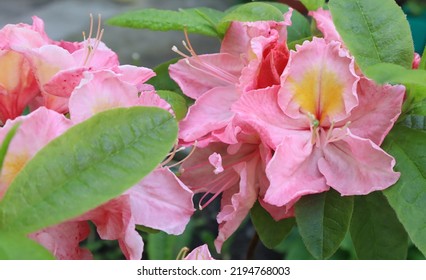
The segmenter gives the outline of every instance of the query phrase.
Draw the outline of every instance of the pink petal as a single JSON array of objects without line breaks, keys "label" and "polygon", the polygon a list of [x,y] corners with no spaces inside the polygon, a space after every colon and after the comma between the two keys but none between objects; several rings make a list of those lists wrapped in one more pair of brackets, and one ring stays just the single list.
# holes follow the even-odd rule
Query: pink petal
[{"label": "pink petal", "polygon": [[238,185],[225,191],[222,196],[221,210],[217,217],[217,220],[219,224],[219,230],[218,235],[214,243],[217,251],[220,253],[223,244],[237,229],[248,214],[257,199],[259,187],[256,183],[256,168],[260,158],[256,157],[248,161],[234,166],[234,169],[239,173],[240,177],[239,187]]},{"label": "pink petal", "polygon": [[289,208],[303,195],[312,194],[323,192],[329,189],[322,174],[318,171],[317,162],[321,156],[321,151],[312,145],[310,132],[306,130],[305,134],[295,135],[284,138],[282,144],[279,145],[266,169],[266,173],[270,181],[270,185],[265,194],[264,201],[268,203],[279,207],[286,206]]},{"label": "pink petal", "polygon": [[323,147],[324,158],[319,159],[318,164],[319,170],[324,176],[328,185],[340,192],[343,195],[364,195],[376,190],[382,190],[394,184],[399,178],[400,174],[392,170],[395,164],[395,159],[385,152],[378,146],[369,140],[358,137],[347,131],[348,135],[342,140],[330,143]]},{"label": "pink petal", "polygon": [[231,120],[234,114],[231,110],[232,105],[239,97],[238,93],[235,91],[235,87],[231,86],[227,87],[218,87],[209,91],[199,98],[189,109],[187,116],[180,123],[179,137],[186,142],[192,142],[207,134],[225,127]]},{"label": "pink petal", "polygon": [[164,231],[170,234],[181,234],[184,230],[188,222],[194,211],[192,200],[193,193],[167,168],[158,168],[148,175],[136,185],[126,192],[130,197],[131,208],[135,223]]},{"label": "pink petal", "polygon": [[169,69],[169,73],[172,79],[175,80],[182,90],[184,94],[194,99],[198,98],[205,93],[210,90],[217,87],[224,87],[236,84],[243,66],[239,57],[224,53],[203,55],[182,59],[175,64],[170,65]]},{"label": "pink petal", "polygon": [[113,71],[106,70],[89,73],[85,73],[85,77],[79,86],[74,90],[69,102],[69,109],[72,121],[75,123],[81,122],[97,113],[110,109],[120,107],[126,107],[135,106],[139,104],[138,92],[136,87],[121,81],[118,76]]},{"label": "pink petal", "polygon": [[317,27],[323,34],[324,35],[324,39],[328,42],[333,41],[343,42],[341,38],[336,29],[332,19],[330,11],[321,9],[320,7],[317,11],[310,11],[309,14],[311,16],[315,19]]},{"label": "pink petal", "polygon": [[148,68],[142,67],[138,67],[131,65],[121,65],[117,67],[112,70],[118,74],[122,74],[118,77],[123,81],[129,83],[137,87],[138,91],[142,91],[145,85],[144,83],[156,75],[154,71]]},{"label": "pink petal", "polygon": [[139,105],[143,106],[156,107],[161,108],[170,112],[172,112],[173,111],[170,104],[168,103],[157,94],[153,91],[146,91],[141,93],[138,102]]},{"label": "pink petal", "polygon": [[80,222],[71,221],[69,222],[65,222],[58,225],[47,228],[31,234],[28,236],[39,243],[47,249],[54,255],[56,259],[63,260],[77,260],[92,259],[92,255],[88,249],[80,248],[79,243],[87,238],[90,232],[90,228],[87,222],[84,221]]},{"label": "pink petal", "polygon": [[280,87],[272,87],[264,89],[248,92],[242,95],[240,99],[232,105],[232,109],[237,115],[235,122],[238,124],[243,123],[247,123],[255,129],[259,134],[262,141],[272,148],[276,148],[281,143],[283,138],[290,133],[296,133],[293,131],[304,127],[309,128],[309,123],[307,119],[298,120],[294,120],[285,115],[278,104],[278,97],[277,93]]},{"label": "pink petal", "polygon": [[343,50],[338,42],[333,42],[327,43],[324,39],[314,38],[311,42],[307,41],[301,46],[296,46],[297,52],[291,51],[288,64],[281,78],[282,87],[279,93],[279,103],[282,109],[288,116],[296,119],[309,117],[318,120],[322,126],[345,119],[353,108],[358,104],[356,93],[357,84],[359,77],[355,74],[354,63],[354,59],[349,56],[347,52]]},{"label": "pink petal", "polygon": [[352,133],[362,138],[371,139],[376,145],[381,145],[385,137],[391,129],[401,113],[402,104],[405,94],[405,90],[404,86],[395,86],[387,85],[381,86],[366,78],[362,78],[359,83],[358,90],[359,106],[355,107],[349,118],[351,122],[349,126]]},{"label": "pink petal", "polygon": [[205,244],[204,244],[200,246],[191,251],[184,259],[185,260],[214,260],[211,255],[207,245]]}]

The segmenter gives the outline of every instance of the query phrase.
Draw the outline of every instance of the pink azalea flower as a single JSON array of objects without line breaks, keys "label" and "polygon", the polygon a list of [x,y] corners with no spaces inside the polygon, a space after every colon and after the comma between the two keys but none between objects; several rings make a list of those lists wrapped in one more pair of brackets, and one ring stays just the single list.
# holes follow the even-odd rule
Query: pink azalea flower
[{"label": "pink azalea flower", "polygon": [[356,74],[354,68],[354,61],[337,41],[327,42],[323,39],[314,38],[312,42],[306,42],[295,51],[291,52],[288,64],[281,78],[281,87],[278,92],[272,88],[261,95],[254,92],[244,95],[233,107],[240,117],[257,129],[264,142],[276,151],[266,169],[270,185],[265,194],[265,201],[276,206],[290,206],[303,195],[327,191],[331,186],[343,195],[359,195],[387,188],[398,180],[400,174],[392,171],[396,161],[379,147],[400,113],[405,89],[401,86],[378,86],[369,80]]},{"label": "pink azalea flower", "polygon": [[287,33],[286,28],[290,23],[291,11],[284,15],[282,22],[265,21],[253,22],[232,22],[222,42],[220,53],[204,55],[196,55],[191,46],[187,47],[193,57],[187,56],[183,59],[169,68],[170,75],[179,85],[186,95],[196,100],[194,105],[190,107],[187,117],[180,122],[179,138],[184,142],[190,143],[197,140],[199,146],[205,146],[214,141],[223,141],[228,142],[229,135],[223,133],[235,114],[231,110],[232,104],[236,102],[244,92],[254,89],[269,87],[281,83],[279,78],[287,63],[288,51],[286,44]]},{"label": "pink azalea flower", "polygon": [[200,246],[191,251],[184,259],[185,260],[214,260],[214,258],[212,257],[207,245],[205,244],[204,244]]}]

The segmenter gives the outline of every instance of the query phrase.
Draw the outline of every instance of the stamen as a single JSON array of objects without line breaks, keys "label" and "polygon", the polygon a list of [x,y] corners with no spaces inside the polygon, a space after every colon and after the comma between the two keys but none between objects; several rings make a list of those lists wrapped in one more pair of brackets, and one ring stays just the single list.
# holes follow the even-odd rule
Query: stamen
[{"label": "stamen", "polygon": [[176,260],[183,260],[186,256],[190,250],[188,249],[190,248],[184,247],[179,251],[179,252],[176,258]]},{"label": "stamen", "polygon": [[[226,189],[232,184],[235,183],[231,180],[230,180],[225,176],[221,176],[211,182],[210,186],[210,190],[204,194],[201,198],[199,202],[199,210],[203,210],[206,207],[214,200]],[[211,194],[214,192],[213,196],[206,202],[204,204],[203,202],[207,195]]]},{"label": "stamen", "polygon": [[172,48],[172,51],[182,56],[183,57],[187,58],[191,57],[187,55],[182,52],[174,45]]},{"label": "stamen", "polygon": [[170,168],[174,167],[184,162],[185,161],[195,152],[196,148],[196,141],[193,145],[193,147],[189,154],[183,159],[175,163],[168,166]]},{"label": "stamen", "polygon": [[83,30],[82,34],[83,32],[83,38],[86,44],[87,54],[84,60],[83,66],[84,65],[88,65],[96,52],[97,49],[101,41],[104,31],[104,29],[101,29],[101,16],[102,15],[98,14],[98,24],[96,36],[94,39],[94,43],[92,46],[92,41],[93,27],[94,23],[93,16],[94,15],[90,14],[90,26],[88,38]]},{"label": "stamen", "polygon": [[343,139],[347,136],[349,135],[347,129],[351,123],[349,120],[342,128],[341,126],[341,130],[345,131],[345,133],[343,133],[337,136],[333,136],[332,133],[332,128],[334,127],[330,127],[330,128],[327,134],[327,142],[333,142],[338,141]]}]

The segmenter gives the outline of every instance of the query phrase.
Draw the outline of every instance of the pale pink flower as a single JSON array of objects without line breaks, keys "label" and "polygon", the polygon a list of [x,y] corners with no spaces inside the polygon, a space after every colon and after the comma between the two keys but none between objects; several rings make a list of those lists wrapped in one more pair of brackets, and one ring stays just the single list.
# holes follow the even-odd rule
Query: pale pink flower
[{"label": "pale pink flower", "polygon": [[288,51],[286,44],[287,32],[286,28],[290,23],[291,10],[283,18],[282,22],[265,21],[253,22],[232,22],[224,37],[221,47],[220,53],[204,55],[198,55],[189,47],[192,57],[187,56],[169,67],[170,76],[178,83],[184,94],[196,100],[194,105],[190,107],[186,118],[180,122],[179,138],[184,142],[191,143],[197,139],[198,146],[206,146],[209,142],[220,141],[229,142],[227,133],[224,131],[235,115],[231,108],[232,104],[236,102],[244,92],[254,89],[269,87],[281,83],[279,78],[287,63]]},{"label": "pale pink flower", "polygon": [[273,205],[289,207],[303,195],[327,191],[331,186],[343,195],[360,195],[387,188],[398,180],[400,174],[392,171],[396,161],[379,147],[400,113],[405,89],[401,86],[378,86],[368,79],[359,77],[355,72],[353,58],[335,41],[327,42],[323,39],[314,38],[312,42],[306,42],[295,51],[291,52],[288,64],[281,78],[281,87],[278,92],[272,88],[263,94],[250,93],[245,95],[233,107],[240,117],[256,129],[264,142],[276,151],[266,169],[270,185],[265,194],[265,201]]},{"label": "pale pink flower", "polygon": [[214,258],[212,257],[207,245],[208,244],[204,244],[192,250],[184,259],[185,260],[214,260]]}]

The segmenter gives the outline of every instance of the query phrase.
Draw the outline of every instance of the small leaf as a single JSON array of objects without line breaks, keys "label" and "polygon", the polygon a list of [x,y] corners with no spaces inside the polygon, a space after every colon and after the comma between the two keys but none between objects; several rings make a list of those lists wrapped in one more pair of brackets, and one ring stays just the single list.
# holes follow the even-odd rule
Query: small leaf
[{"label": "small leaf", "polygon": [[296,203],[295,210],[297,226],[304,242],[309,252],[317,259],[326,259],[333,255],[338,249],[348,230],[349,225],[353,209],[353,197],[342,197],[339,193],[332,189],[323,193],[312,195],[308,195],[303,197]]},{"label": "small leaf", "polygon": [[148,227],[141,225],[136,225],[136,229],[140,231],[145,232],[151,234],[155,234],[161,232],[160,230]]},{"label": "small leaf", "polygon": [[[387,83],[398,84],[403,84],[407,85],[414,84],[426,87],[426,70],[407,69],[399,65],[394,64],[390,63],[379,63],[374,65],[370,66],[365,70],[365,74],[370,78],[381,84]],[[426,92],[423,92],[424,96],[426,97]]]},{"label": "small leaf", "polygon": [[254,2],[241,5],[227,12],[225,16],[221,19],[217,25],[217,30],[219,34],[223,36],[230,25],[231,21],[237,21],[248,22],[266,20],[283,21],[283,14],[280,10],[273,6],[269,4],[260,2]]},{"label": "small leaf", "polygon": [[5,137],[1,145],[0,150],[0,172],[2,168],[4,160],[6,156],[9,145],[11,141],[15,135],[20,125],[20,123],[17,123],[12,127]]},{"label": "small leaf", "polygon": [[410,70],[414,54],[414,47],[410,29],[404,13],[394,0],[329,0],[329,7],[334,23],[346,46],[355,57],[357,63],[363,71],[369,66],[383,62],[398,64]]},{"label": "small leaf", "polygon": [[80,215],[93,208],[117,196],[134,185],[155,168],[166,155],[175,142],[177,134],[177,125],[173,116],[164,110],[157,108],[139,107],[119,108],[102,112],[83,122],[71,128],[62,135],[52,141],[36,154],[17,175],[0,203],[0,229],[18,232],[29,233]]},{"label": "small leaf", "polygon": [[250,216],[253,224],[259,237],[262,242],[266,247],[271,249],[277,246],[280,242],[286,238],[295,224],[294,219],[290,218],[281,220],[276,222],[265,209],[257,202],[252,208],[250,212]]},{"label": "small leaf", "polygon": [[308,10],[312,11],[316,10],[321,7],[325,4],[325,0],[300,0],[300,1]]},{"label": "small leaf", "polygon": [[218,35],[215,28],[215,25],[222,16],[222,12],[207,8],[202,8],[198,9],[182,9],[179,11],[152,9],[146,9],[127,12],[113,17],[107,21],[108,24],[116,26],[143,29],[148,29],[158,31],[181,30],[186,30],[190,33],[195,33],[217,37]]},{"label": "small leaf", "polygon": [[395,157],[396,161],[395,169],[402,173],[399,181],[393,186],[383,191],[391,206],[395,211],[398,218],[405,228],[412,241],[422,253],[426,256],[426,164],[426,152],[425,148],[426,138],[426,131],[413,129],[400,125],[394,127],[384,142],[383,147],[386,151]]},{"label": "small leaf", "polygon": [[180,59],[176,58],[168,61],[157,66],[153,69],[156,74],[157,75],[148,80],[147,84],[148,83],[154,86],[156,90],[165,90],[176,91],[180,89],[177,83],[172,80],[169,75],[168,69],[170,65],[175,63]]},{"label": "small leaf", "polygon": [[390,206],[388,202],[381,192],[375,192],[365,196],[355,196],[354,210],[350,227],[350,232],[357,255],[358,259],[406,259],[408,250],[408,236],[398,219],[394,211]]},{"label": "small leaf", "polygon": [[186,116],[187,110],[188,110],[185,98],[181,97],[183,96],[175,92],[166,90],[158,90],[157,93],[160,97],[166,101],[171,105],[174,112],[178,121],[182,119]]},{"label": "small leaf", "polygon": [[53,260],[54,258],[50,252],[42,246],[34,241],[28,238],[23,235],[12,233],[13,234],[8,233],[0,232],[0,260]]}]

